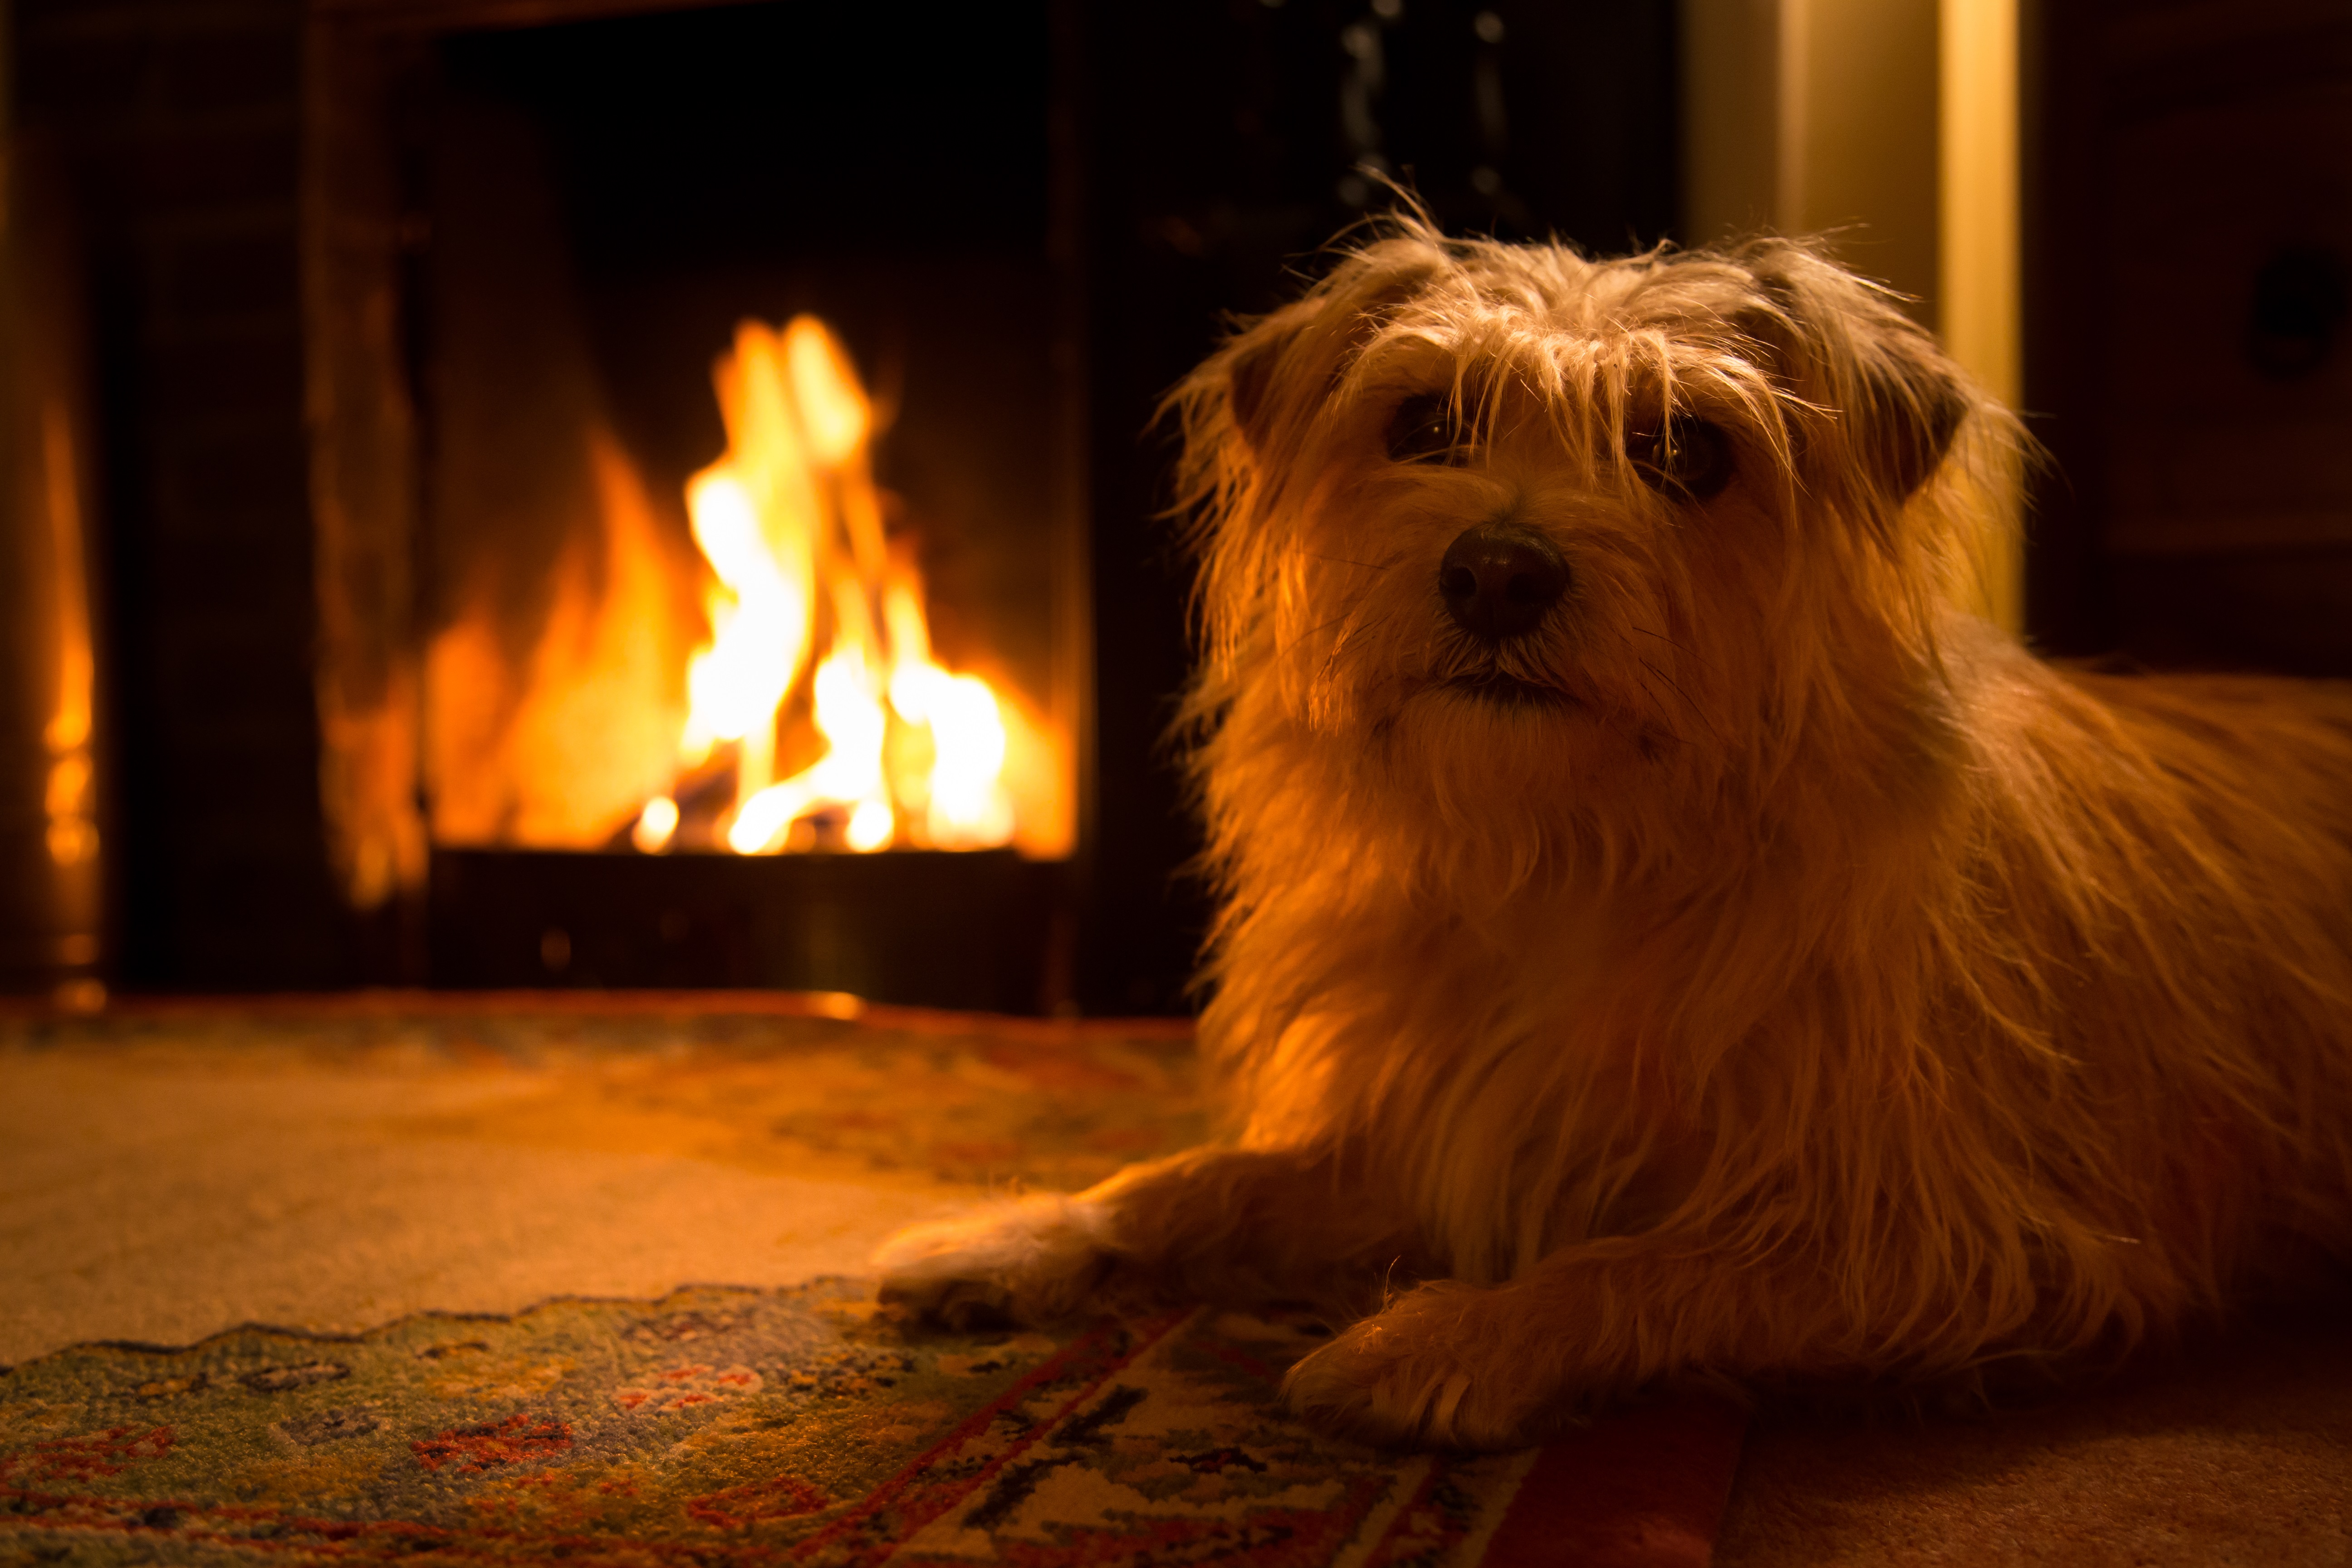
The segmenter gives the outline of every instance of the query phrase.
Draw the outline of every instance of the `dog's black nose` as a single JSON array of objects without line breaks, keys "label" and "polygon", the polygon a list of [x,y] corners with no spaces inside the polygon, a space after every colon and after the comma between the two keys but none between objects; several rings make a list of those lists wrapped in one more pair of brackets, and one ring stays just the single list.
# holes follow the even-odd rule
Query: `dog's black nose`
[{"label": "dog's black nose", "polygon": [[1438,589],[1456,624],[1474,637],[1492,643],[1532,630],[1569,587],[1570,571],[1558,550],[1547,539],[1528,530],[1491,523],[1470,528],[1454,541],[1442,558]]}]

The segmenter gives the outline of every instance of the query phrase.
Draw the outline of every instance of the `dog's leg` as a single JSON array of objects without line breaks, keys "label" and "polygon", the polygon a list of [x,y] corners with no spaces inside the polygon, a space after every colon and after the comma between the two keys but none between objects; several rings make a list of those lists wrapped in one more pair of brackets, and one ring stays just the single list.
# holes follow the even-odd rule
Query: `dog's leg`
[{"label": "dog's leg", "polygon": [[1186,1297],[1231,1301],[1331,1300],[1413,1250],[1396,1210],[1318,1151],[1203,1149],[1129,1169],[1082,1194],[1034,1195],[961,1219],[912,1227],[887,1241],[874,1260],[883,1275],[881,1297],[956,1327],[998,1319],[1042,1324],[1074,1315],[1117,1274],[1128,1284]]},{"label": "dog's leg", "polygon": [[1694,1367],[1729,1375],[1800,1353],[1811,1326],[1791,1321],[1789,1304],[1804,1293],[1775,1290],[1769,1280],[1697,1258],[1581,1248],[1552,1256],[1524,1279],[1489,1289],[1443,1279],[1405,1293],[1292,1367],[1284,1392],[1292,1408],[1324,1428],[1375,1442],[1502,1448],[1538,1440],[1612,1397]]}]

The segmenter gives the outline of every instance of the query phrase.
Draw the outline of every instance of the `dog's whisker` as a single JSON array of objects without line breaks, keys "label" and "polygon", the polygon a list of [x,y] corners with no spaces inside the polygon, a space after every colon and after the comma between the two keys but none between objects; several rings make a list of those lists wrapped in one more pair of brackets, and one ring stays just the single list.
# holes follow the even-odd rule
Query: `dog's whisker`
[{"label": "dog's whisker", "polygon": [[1280,649],[1286,656],[1331,627],[1343,625],[1354,613],[1354,605],[1338,615],[1302,630]]},{"label": "dog's whisker", "polygon": [[[1335,678],[1338,663],[1352,636],[1373,634],[1396,613],[1392,609],[1383,612],[1370,622],[1360,627],[1344,627],[1328,651],[1317,678],[1318,686]],[[1362,608],[1362,600],[1349,610],[1349,618]]]},{"label": "dog's whisker", "polygon": [[1703,708],[1688,696],[1677,683],[1646,659],[1638,659],[1643,668],[1670,689],[1687,709],[1707,730],[1719,745],[1725,744],[1723,737]]},{"label": "dog's whisker", "polygon": [[[1674,742],[1678,747],[1687,746],[1688,742],[1663,719],[1654,713],[1641,715],[1636,722],[1643,736],[1660,736]],[[1657,704],[1656,693],[1650,689],[1646,681],[1639,681],[1645,694],[1652,699],[1654,705]]]},{"label": "dog's whisker", "polygon": [[1668,635],[1643,626],[1629,623],[1628,629],[1654,637],[1664,642],[1677,651],[1687,654],[1688,650],[1684,645]]}]

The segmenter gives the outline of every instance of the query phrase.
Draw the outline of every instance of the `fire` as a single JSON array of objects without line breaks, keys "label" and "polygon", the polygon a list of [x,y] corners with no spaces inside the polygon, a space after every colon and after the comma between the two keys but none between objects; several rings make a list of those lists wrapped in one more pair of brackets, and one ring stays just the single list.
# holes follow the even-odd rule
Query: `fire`
[{"label": "fire", "polygon": [[[723,457],[690,479],[686,495],[693,536],[715,579],[705,600],[711,635],[687,665],[688,709],[677,757],[682,781],[703,779],[731,763],[732,797],[712,822],[713,840],[744,855],[831,844],[861,853],[899,846],[969,849],[1012,843],[1016,816],[1004,778],[1009,743],[1004,705],[986,680],[944,668],[932,657],[920,575],[909,550],[886,538],[870,459],[875,412],[841,344],[816,317],[799,315],[779,331],[748,321],[713,372],[730,444]],[[647,802],[631,836],[638,848],[656,853],[673,843],[682,823],[679,799],[661,795]],[[780,778],[779,737],[800,728],[815,755]]]},{"label": "fire", "polygon": [[840,342],[817,318],[801,315],[779,329],[747,321],[713,369],[727,450],[684,486],[685,529],[657,503],[602,416],[583,431],[577,453],[550,459],[577,464],[589,510],[567,521],[547,575],[545,609],[524,631],[492,550],[427,650],[425,775],[436,842],[558,848],[713,849],[747,855],[816,849],[985,848],[1011,844],[1033,858],[1067,855],[1074,828],[1067,725],[1047,723],[1019,685],[950,668],[936,655],[911,538],[889,535],[871,458],[881,420]]},{"label": "fire", "polygon": [[587,432],[583,450],[596,511],[570,535],[551,564],[549,607],[533,642],[518,658],[486,594],[431,642],[425,663],[429,721],[425,759],[434,837],[441,842],[593,850],[635,816],[648,795],[671,786],[685,703],[679,673],[701,629],[688,581],[695,569],[689,547],[667,538],[653,501],[615,437],[601,426]]}]

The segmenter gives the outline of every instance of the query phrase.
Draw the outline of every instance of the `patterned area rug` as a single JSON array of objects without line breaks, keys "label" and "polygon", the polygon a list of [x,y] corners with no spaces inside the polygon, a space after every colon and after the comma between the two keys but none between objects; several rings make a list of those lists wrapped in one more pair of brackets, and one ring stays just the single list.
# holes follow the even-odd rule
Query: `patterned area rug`
[{"label": "patterned area rug", "polygon": [[[354,1333],[236,1327],[179,1349],[113,1342],[34,1353],[0,1375],[0,1563],[791,1563],[1238,1564],[1706,1563],[1738,1457],[1743,1418],[1709,1405],[1634,1410],[1555,1447],[1496,1456],[1395,1456],[1322,1438],[1286,1417],[1273,1395],[1282,1370],[1325,1331],[1302,1316],[1192,1309],[1045,1333],[945,1336],[876,1308],[870,1281],[837,1276],[782,1286],[694,1286],[646,1300],[554,1299],[510,1314],[420,1312]],[[245,1106],[302,1084],[348,1063],[289,1067],[340,1031],[356,1060],[394,1037],[414,1056],[400,1136],[479,1153],[488,1133],[567,1144],[661,1126],[717,1161],[818,1173],[861,1169],[890,1193],[919,1178],[950,1194],[1013,1181],[1066,1186],[1199,1135],[1187,1055],[1150,1034],[879,1014],[859,1025],[703,1000],[694,1015],[434,1007],[257,1018],[212,1011],[0,1027],[0,1085],[125,1096],[140,1078],[247,1053],[266,1063],[239,1080]],[[483,1039],[504,1040],[497,1095],[434,1097],[426,1090]],[[8,1268],[14,1227],[0,1227],[0,1272],[37,1283],[57,1273]],[[125,1206],[168,1202],[169,1193],[125,1182]],[[0,1155],[0,1191],[23,1188],[12,1156]]]}]

